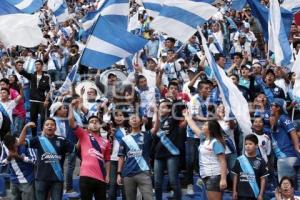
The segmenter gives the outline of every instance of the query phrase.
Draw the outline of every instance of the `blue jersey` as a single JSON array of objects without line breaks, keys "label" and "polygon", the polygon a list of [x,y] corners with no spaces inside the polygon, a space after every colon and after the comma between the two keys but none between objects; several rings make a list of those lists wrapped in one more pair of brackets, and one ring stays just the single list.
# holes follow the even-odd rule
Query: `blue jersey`
[{"label": "blue jersey", "polygon": [[18,154],[23,157],[23,160],[19,160],[13,159],[10,161],[7,160],[9,153],[8,149],[6,148],[4,144],[3,144],[2,148],[1,157],[1,166],[9,165],[10,176],[11,182],[14,184],[32,183],[34,180],[34,166],[36,159],[35,151],[34,150],[30,148],[26,148],[22,145],[18,147]]},{"label": "blue jersey", "polygon": [[125,161],[122,173],[123,178],[124,177],[130,177],[145,171],[149,171],[149,160],[150,152],[152,141],[152,135],[148,132],[142,132],[144,133],[130,134],[122,138],[120,145],[118,156],[123,156],[125,157]]},{"label": "blue jersey", "polygon": [[292,122],[288,116],[283,114],[279,118],[275,127],[275,131],[273,131],[271,135],[272,139],[272,146],[277,158],[288,157],[297,157],[297,154],[294,148],[290,134],[294,131],[296,130],[295,127],[294,123]]}]

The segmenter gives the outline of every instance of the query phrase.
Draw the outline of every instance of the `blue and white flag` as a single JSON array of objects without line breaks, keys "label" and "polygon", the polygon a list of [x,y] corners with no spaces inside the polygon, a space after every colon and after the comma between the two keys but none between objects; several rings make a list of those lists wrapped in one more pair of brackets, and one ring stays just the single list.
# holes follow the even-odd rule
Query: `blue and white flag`
[{"label": "blue and white flag", "polygon": [[40,44],[45,42],[42,32],[38,25],[39,21],[39,17],[37,13],[33,15],[24,13],[9,3],[5,1],[1,1],[0,6],[0,39],[6,47],[19,45],[26,47],[34,47]]},{"label": "blue and white flag", "polygon": [[291,12],[294,13],[300,12],[300,1],[298,0],[283,0],[285,1],[281,4],[281,8],[282,7]]},{"label": "blue and white flag", "polygon": [[67,4],[65,0],[48,0],[47,7],[52,10],[55,17],[58,22],[62,22],[66,21],[69,17],[68,7]]},{"label": "blue and white flag", "polygon": [[284,25],[281,16],[280,8],[279,4],[277,0],[273,0],[275,1],[270,1],[269,17],[268,24],[269,39],[268,43],[269,51],[272,51],[275,55],[275,64],[278,66],[283,66],[287,67],[290,63],[292,57],[292,53],[289,42],[288,37],[284,29]]},{"label": "blue and white flag", "polygon": [[147,13],[149,16],[154,17],[158,16],[163,6],[162,2],[164,1],[152,0],[142,0],[142,4],[141,5],[145,8]]},{"label": "blue and white flag", "polygon": [[25,13],[34,13],[38,11],[43,5],[43,1],[41,0],[6,0],[6,1],[20,10]]},{"label": "blue and white flag", "polygon": [[82,25],[85,31],[86,31],[90,30],[97,20],[100,14],[102,15],[100,16],[108,16],[110,22],[111,21],[117,24],[127,30],[128,22],[129,8],[129,4],[128,0],[107,0],[98,10],[90,12],[82,19]]},{"label": "blue and white flag", "polygon": [[196,2],[200,2],[209,3],[210,4],[215,2],[215,0],[190,0]]},{"label": "blue and white flag", "polygon": [[[79,62],[77,62],[72,68],[68,75],[67,75],[66,79],[62,85],[59,89],[59,91],[62,95],[63,94],[67,92],[70,91],[70,87],[71,88],[74,81],[76,77],[77,72],[78,70]],[[80,60],[79,58],[78,60]]]},{"label": "blue and white flag", "polygon": [[207,42],[201,30],[199,30],[200,36],[201,34],[203,48],[208,61],[209,65],[213,72],[219,88],[224,106],[225,106],[226,116],[230,116],[232,114],[235,116],[236,120],[241,128],[241,129],[245,135],[252,133],[251,126],[252,126],[250,117],[249,112],[248,103],[247,101],[237,87],[232,81],[226,74],[224,70],[219,66],[216,63],[207,45]]},{"label": "blue and white flag", "polygon": [[197,31],[197,27],[202,25],[218,12],[217,8],[209,4],[200,2],[171,0],[173,1],[168,1],[164,2],[164,4],[159,16],[158,16],[150,23],[150,27],[158,31],[166,33],[182,42],[187,42],[190,37]]},{"label": "blue and white flag", "polygon": [[[269,9],[265,6],[260,3],[260,0],[249,0],[247,1],[250,6],[251,7],[253,16],[257,18],[263,28],[263,34],[265,39],[268,40],[268,15]],[[281,9],[281,15],[284,27],[284,29],[287,35],[289,35],[290,31],[290,29],[293,19],[293,14],[289,11],[285,9]]]},{"label": "blue and white flag", "polygon": [[85,49],[82,56],[81,64],[95,68],[104,69],[108,67],[122,59],[127,57],[133,54],[142,48],[143,48],[147,41],[143,39],[128,32],[120,26],[108,20],[107,16],[102,16],[98,18],[92,33],[88,41]]},{"label": "blue and white flag", "polygon": [[296,73],[295,81],[293,89],[293,99],[297,101],[297,102],[300,107],[300,54],[299,51],[296,57],[296,59],[294,63],[292,71]]}]

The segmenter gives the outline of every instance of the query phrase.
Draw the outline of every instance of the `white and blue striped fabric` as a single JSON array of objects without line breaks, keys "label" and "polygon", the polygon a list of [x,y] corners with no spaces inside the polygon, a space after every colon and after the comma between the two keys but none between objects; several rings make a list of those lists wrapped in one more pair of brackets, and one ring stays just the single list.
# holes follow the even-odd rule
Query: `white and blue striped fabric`
[{"label": "white and blue striped fabric", "polygon": [[105,16],[101,16],[97,21],[95,25],[92,33],[88,41],[85,49],[82,56],[81,64],[95,68],[104,69],[108,67],[122,59],[127,57],[133,54],[142,48],[143,48],[147,41],[143,39],[128,32],[120,25],[108,20],[112,18]]},{"label": "white and blue striped fabric", "polygon": [[298,0],[283,0],[285,1],[281,4],[281,8],[282,7],[291,12],[294,13],[300,12],[300,1]]},{"label": "white and blue striped fabric", "polygon": [[36,14],[33,15],[24,13],[6,1],[1,1],[0,6],[0,39],[6,47],[19,45],[25,47],[34,47],[44,42],[43,35],[41,30],[38,25],[39,21],[39,16]]},{"label": "white and blue striped fabric", "polygon": [[[77,62],[72,68],[68,75],[67,75],[66,79],[62,85],[59,89],[59,91],[62,95],[63,94],[69,91],[76,77],[77,72],[78,70],[79,62]],[[79,58],[78,60],[80,60]]]},{"label": "white and blue striped fabric", "polygon": [[142,3],[142,4],[146,10],[147,14],[150,16],[154,17],[158,16],[163,6],[162,1],[152,0],[143,0]]},{"label": "white and blue striped fabric", "polygon": [[197,31],[197,27],[202,25],[218,12],[217,8],[209,4],[200,2],[171,0],[173,1],[165,1],[162,9],[159,16],[158,16],[150,23],[150,27],[158,31],[163,32],[177,39],[182,42],[187,42],[190,37]]},{"label": "white and blue striped fabric", "polygon": [[39,10],[43,5],[43,4],[42,0],[6,0],[7,2],[16,7],[20,10],[25,13],[33,13]]},{"label": "white and blue striped fabric", "polygon": [[224,106],[225,106],[226,116],[231,116],[232,113],[235,116],[236,120],[241,128],[242,132],[246,135],[252,133],[251,126],[252,126],[250,117],[249,112],[248,103],[247,101],[237,87],[232,81],[226,74],[224,70],[219,66],[216,63],[207,45],[207,42],[201,30],[199,30],[200,36],[201,34],[203,48],[208,61],[209,65],[215,76],[221,95]]},{"label": "white and blue striped fabric", "polygon": [[90,30],[94,24],[97,20],[100,14],[102,15],[100,16],[108,16],[109,20],[127,29],[128,23],[129,8],[129,4],[128,0],[107,0],[98,10],[90,12],[83,18],[81,22],[84,29],[86,31]]},{"label": "white and blue striped fabric", "polygon": [[55,17],[58,22],[63,22],[69,18],[69,15],[68,8],[67,4],[65,0],[48,0],[47,7],[52,10]]},{"label": "white and blue striped fabric", "polygon": [[294,63],[292,71],[295,72],[296,75],[295,80],[293,91],[293,97],[297,102],[299,106],[300,104],[300,66],[299,68],[300,64],[300,53],[298,53],[296,57],[296,59]]},{"label": "white and blue striped fabric", "polygon": [[268,25],[269,39],[268,44],[270,52],[271,50],[275,55],[275,64],[278,66],[282,66],[287,67],[290,63],[292,57],[292,53],[289,42],[288,37],[288,36],[285,31],[283,22],[281,16],[280,7],[278,1],[270,1],[270,8],[269,12]]}]

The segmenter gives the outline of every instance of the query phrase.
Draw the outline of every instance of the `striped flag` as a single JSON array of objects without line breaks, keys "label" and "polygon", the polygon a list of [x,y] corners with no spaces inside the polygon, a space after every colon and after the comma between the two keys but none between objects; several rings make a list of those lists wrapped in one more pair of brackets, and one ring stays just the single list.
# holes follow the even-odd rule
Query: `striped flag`
[{"label": "striped flag", "polygon": [[200,2],[186,1],[173,0],[171,1],[165,1],[162,9],[159,16],[158,16],[150,23],[150,27],[158,31],[166,33],[170,36],[174,37],[182,42],[187,42],[190,37],[197,31],[197,27],[202,25],[218,12],[217,8],[209,4]]},{"label": "striped flag", "polygon": [[164,1],[150,0],[141,0],[143,1],[139,4],[143,5],[146,10],[147,14],[150,16],[154,17],[158,16],[163,6],[162,2]]},{"label": "striped flag", "polygon": [[65,0],[48,0],[47,7],[52,10],[55,17],[58,22],[62,22],[66,21],[69,17],[68,7],[67,4]]},{"label": "striped flag", "polygon": [[282,21],[279,4],[277,0],[271,0],[270,3],[269,18],[268,22],[269,42],[268,40],[269,51],[272,51],[275,55],[275,64],[278,66],[283,66],[287,67],[290,63],[292,57],[292,53],[289,42],[288,37],[284,29],[283,21]]},{"label": "striped flag", "polygon": [[233,114],[235,117],[245,136],[246,135],[252,133],[251,126],[252,126],[249,112],[248,103],[242,94],[237,87],[227,75],[223,69],[217,65],[208,48],[206,40],[201,30],[199,30],[200,36],[201,34],[203,48],[209,64],[215,76],[221,95],[224,106],[225,106],[226,116],[230,116]]},{"label": "striped flag", "polygon": [[102,16],[98,18],[92,33],[87,43],[81,59],[81,64],[95,68],[104,69],[124,58],[126,58],[143,48],[147,41],[143,39],[128,32],[119,25],[112,22],[108,20],[107,16]]},{"label": "striped flag", "polygon": [[36,13],[35,15],[30,14],[26,14],[21,11],[7,2],[5,1],[1,1],[0,6],[0,39],[6,47],[19,45],[26,47],[35,47],[41,43],[45,42],[42,32],[38,25],[39,21],[39,17]]},{"label": "striped flag", "polygon": [[82,25],[85,31],[90,32],[93,26],[97,20],[100,14],[102,15],[100,16],[106,16],[110,19],[108,20],[113,22],[117,24],[127,30],[128,22],[129,8],[129,4],[128,0],[107,0],[98,10],[90,12],[82,19]]},{"label": "striped flag", "polygon": [[298,0],[283,0],[285,1],[281,4],[281,8],[282,7],[293,13],[295,13],[300,12],[300,1]]},{"label": "striped flag", "polygon": [[300,106],[300,54],[299,51],[296,57],[296,59],[294,63],[292,71],[294,71],[296,75],[293,91],[293,98],[297,101],[299,106]]},{"label": "striped flag", "polygon": [[[43,5],[43,4],[42,0],[6,0],[9,3],[14,6],[18,8],[20,10],[25,13],[33,13],[38,11]],[[0,2],[5,1],[5,0],[4,0],[3,0]]]},{"label": "striped flag", "polygon": [[67,76],[66,79],[62,85],[59,89],[59,91],[62,95],[63,94],[69,91],[76,77],[77,71],[78,71],[79,61],[81,59],[78,59],[78,62],[74,65],[73,66],[71,70]]}]

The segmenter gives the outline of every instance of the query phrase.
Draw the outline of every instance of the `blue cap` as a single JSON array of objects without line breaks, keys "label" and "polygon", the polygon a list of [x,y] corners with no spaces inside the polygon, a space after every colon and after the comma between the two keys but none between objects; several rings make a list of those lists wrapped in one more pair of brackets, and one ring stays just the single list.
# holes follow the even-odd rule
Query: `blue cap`
[{"label": "blue cap", "polygon": [[286,108],[286,103],[284,99],[278,98],[274,98],[273,102],[270,104],[273,105],[279,106],[284,113],[287,113]]}]

